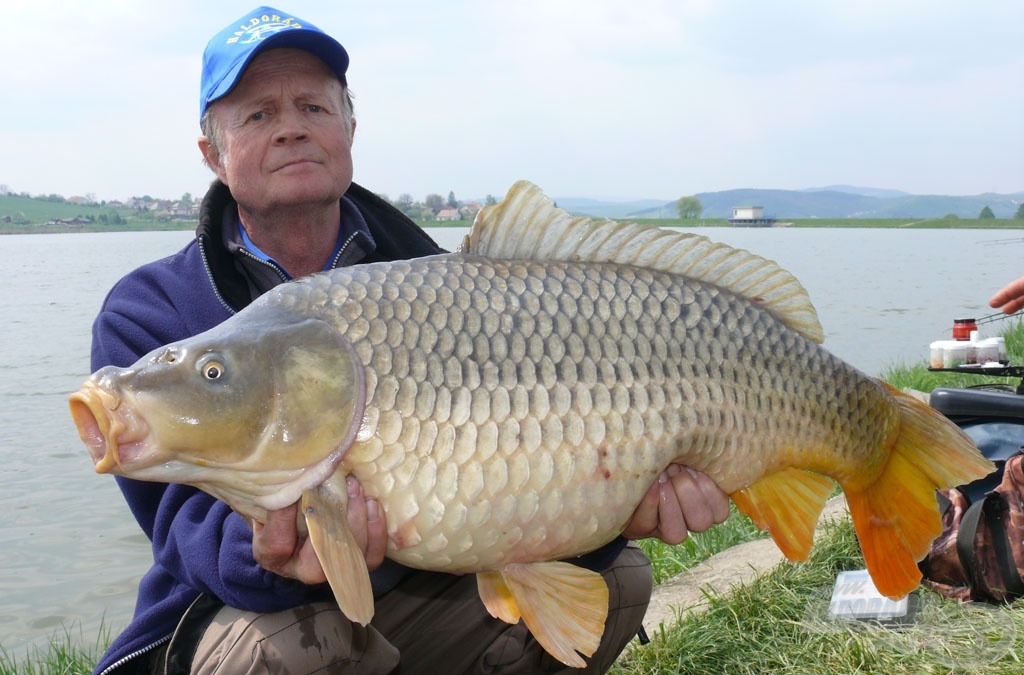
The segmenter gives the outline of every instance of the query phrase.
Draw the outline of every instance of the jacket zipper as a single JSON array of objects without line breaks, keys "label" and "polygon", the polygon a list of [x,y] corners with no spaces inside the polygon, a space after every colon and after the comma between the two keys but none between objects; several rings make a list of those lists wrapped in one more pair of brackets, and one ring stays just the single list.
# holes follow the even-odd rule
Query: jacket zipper
[{"label": "jacket zipper", "polygon": [[143,648],[123,657],[103,670],[99,675],[108,675],[117,669],[130,661],[143,655],[151,651],[169,641],[173,635],[173,633]]},{"label": "jacket zipper", "polygon": [[237,312],[222,296],[216,283],[208,261],[204,243],[202,237],[197,237],[197,243],[199,247],[201,259],[209,282],[219,303],[232,315]]},{"label": "jacket zipper", "polygon": [[342,244],[339,248],[336,254],[331,261],[330,265],[330,269],[336,269],[338,262],[351,243],[359,234],[358,231],[350,234],[346,240]]}]

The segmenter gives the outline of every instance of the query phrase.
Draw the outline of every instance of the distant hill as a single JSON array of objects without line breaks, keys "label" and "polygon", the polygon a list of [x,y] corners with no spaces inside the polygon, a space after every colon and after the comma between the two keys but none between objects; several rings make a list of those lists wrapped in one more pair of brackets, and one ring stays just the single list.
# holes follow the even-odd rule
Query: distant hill
[{"label": "distant hill", "polygon": [[[985,206],[990,207],[997,218],[1012,218],[1024,199],[1024,191],[1010,194],[984,194],[968,196],[916,195],[894,190],[845,186],[830,186],[803,190],[738,189],[696,194],[704,207],[703,218],[729,218],[734,206],[764,206],[766,216],[778,219],[841,218],[940,218],[952,214],[962,218],[976,218]],[[671,218],[676,216],[674,201],[638,200],[627,202],[603,202],[599,200],[559,198],[557,204],[573,213],[612,218]]]},{"label": "distant hill", "polygon": [[[624,202],[612,202],[583,198],[558,198],[554,200],[558,207],[579,215],[588,215],[609,218],[622,218],[633,217],[640,212],[655,211],[666,208],[663,200],[647,199]],[[674,201],[664,217],[676,217]],[[644,216],[648,217],[659,217],[657,216]]]},{"label": "distant hill", "polygon": [[812,188],[807,188],[802,191],[807,192],[839,192],[874,197],[884,198],[905,196],[909,194],[903,191],[898,190],[875,188],[871,188],[843,185],[833,185],[824,187]]}]

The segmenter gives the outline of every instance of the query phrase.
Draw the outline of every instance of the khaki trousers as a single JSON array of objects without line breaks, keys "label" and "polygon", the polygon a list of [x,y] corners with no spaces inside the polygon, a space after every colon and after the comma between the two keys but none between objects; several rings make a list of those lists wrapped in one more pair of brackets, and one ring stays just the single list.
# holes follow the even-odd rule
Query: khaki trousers
[{"label": "khaki trousers", "polygon": [[[220,675],[279,673],[294,675],[341,673],[379,674],[528,673],[571,672],[539,646],[521,622],[512,626],[489,616],[479,599],[475,575],[458,576],[423,572],[415,573],[375,602],[375,617],[367,628],[348,621],[333,603],[318,603],[272,614],[257,614],[222,606],[202,632],[190,662],[175,652],[180,633],[189,633],[186,620],[175,635],[167,654],[160,658],[156,672]],[[650,563],[641,550],[631,543],[602,574],[609,586],[609,613],[600,647],[583,673],[604,673],[640,628],[652,591]]]}]

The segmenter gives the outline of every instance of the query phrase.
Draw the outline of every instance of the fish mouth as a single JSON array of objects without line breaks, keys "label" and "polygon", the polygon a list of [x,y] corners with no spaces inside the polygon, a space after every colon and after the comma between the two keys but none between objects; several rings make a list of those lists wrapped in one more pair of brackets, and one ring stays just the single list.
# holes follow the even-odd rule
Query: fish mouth
[{"label": "fish mouth", "polygon": [[140,454],[141,439],[145,436],[145,431],[139,428],[138,419],[123,414],[122,399],[115,393],[103,388],[93,381],[88,381],[76,392],[69,397],[70,412],[80,438],[88,449],[97,473],[124,473],[124,464]]}]

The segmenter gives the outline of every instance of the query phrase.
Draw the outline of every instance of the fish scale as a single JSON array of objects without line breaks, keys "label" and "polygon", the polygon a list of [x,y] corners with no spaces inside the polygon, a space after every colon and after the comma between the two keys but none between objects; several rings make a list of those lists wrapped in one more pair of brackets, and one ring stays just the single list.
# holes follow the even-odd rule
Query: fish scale
[{"label": "fish scale", "polygon": [[[380,498],[390,530],[389,556],[406,564],[462,573],[524,560],[565,557],[595,548],[614,537],[657,474],[673,459],[703,468],[728,492],[740,488],[766,469],[756,457],[740,466],[723,466],[728,448],[756,435],[766,447],[800,431],[799,422],[781,425],[780,411],[798,421],[792,401],[809,399],[785,373],[793,361],[818,359],[804,370],[828,373],[817,381],[835,383],[841,372],[828,374],[829,358],[816,344],[782,330],[771,313],[750,303],[738,312],[737,299],[677,277],[616,265],[549,264],[467,257],[458,260],[415,260],[387,266],[386,274],[367,266],[293,285],[278,300],[287,309],[328,319],[350,340],[368,374],[366,422],[342,461],[342,471],[356,475],[368,495]],[[756,335],[758,352],[771,354],[771,361],[750,365],[768,374],[754,407],[743,405],[747,382],[743,340]],[[445,512],[463,502],[476,503],[473,523],[455,519],[465,529],[457,539],[446,528]],[[528,507],[512,508],[511,496],[534,504],[540,494],[559,495],[562,507],[544,512]],[[542,527],[545,533],[523,546],[523,530]],[[501,308],[500,320],[487,320],[492,308]],[[439,482],[438,461],[450,467]],[[876,444],[870,435],[854,443]]]},{"label": "fish scale", "polygon": [[770,260],[696,236],[633,224],[574,217],[558,209],[534,186],[520,181],[499,204],[482,209],[460,253],[337,269],[279,286],[212,330],[157,350],[128,368],[103,368],[70,398],[71,413],[100,473],[196,485],[255,521],[295,501],[342,612],[365,626],[373,617],[373,593],[362,550],[348,527],[346,477],[352,474],[386,514],[389,558],[420,569],[476,574],[481,600],[492,616],[508,622],[523,621],[545,649],[568,666],[582,667],[600,643],[608,610],[608,590],[601,574],[561,561],[594,550],[620,533],[659,473],[675,461],[705,472],[794,560],[807,559],[818,514],[838,482],[844,491],[871,577],[881,593],[896,598],[915,588],[921,577],[917,564],[941,529],[934,490],[969,482],[993,470],[961,429],[913,397],[852,368],[820,347],[824,334],[803,285]]}]

